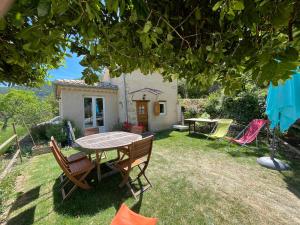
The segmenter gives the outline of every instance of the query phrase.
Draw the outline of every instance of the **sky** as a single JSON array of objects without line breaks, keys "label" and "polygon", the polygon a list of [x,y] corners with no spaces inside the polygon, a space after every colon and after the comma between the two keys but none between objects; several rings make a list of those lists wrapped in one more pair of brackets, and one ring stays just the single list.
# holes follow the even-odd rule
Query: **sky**
[{"label": "sky", "polygon": [[77,55],[76,54],[72,54],[70,53],[72,56],[72,58],[68,57],[66,57],[65,61],[65,65],[57,69],[51,70],[48,72],[50,76],[49,79],[50,80],[52,81],[58,79],[80,79],[82,75],[81,72],[83,71],[84,67],[82,67],[79,63],[81,59],[81,57],[77,57]]}]

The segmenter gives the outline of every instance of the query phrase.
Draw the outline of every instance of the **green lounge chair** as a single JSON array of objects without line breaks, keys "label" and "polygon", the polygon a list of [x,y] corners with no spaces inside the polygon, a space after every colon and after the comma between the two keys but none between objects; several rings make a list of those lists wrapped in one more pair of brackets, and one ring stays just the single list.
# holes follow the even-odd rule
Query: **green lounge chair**
[{"label": "green lounge chair", "polygon": [[225,136],[228,132],[231,124],[232,124],[233,120],[231,119],[219,119],[216,126],[215,130],[210,134],[205,134],[206,137],[213,139],[217,139],[225,137]]}]

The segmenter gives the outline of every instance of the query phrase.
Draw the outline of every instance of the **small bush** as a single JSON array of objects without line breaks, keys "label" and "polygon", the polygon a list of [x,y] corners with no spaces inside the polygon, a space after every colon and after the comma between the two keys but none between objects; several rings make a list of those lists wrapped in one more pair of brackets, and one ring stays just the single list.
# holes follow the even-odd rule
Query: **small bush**
[{"label": "small bush", "polygon": [[185,110],[184,115],[185,118],[190,118],[197,117],[203,113],[204,113],[204,104],[205,100],[203,99],[180,99],[180,106],[184,107]]},{"label": "small bush", "polygon": [[234,98],[230,97],[226,97],[223,102],[222,109],[223,115],[229,118],[233,118],[234,119],[239,123],[244,124],[248,124],[252,119],[257,118],[262,118],[263,116],[263,109],[261,109],[261,105],[259,104],[259,100],[258,95],[255,95],[255,93],[247,93],[243,92],[239,96]]},{"label": "small bush", "polygon": [[[67,121],[69,121],[70,120],[63,120],[63,121],[57,124],[44,124],[31,128],[31,133],[35,141],[42,142],[49,141],[52,135],[58,142],[59,142],[63,144],[67,142]],[[76,127],[72,121],[70,121],[74,132],[75,138],[79,138],[81,135],[80,129]]]},{"label": "small bush", "polygon": [[38,142],[42,141],[47,140],[46,130],[47,130],[51,124],[41,124],[43,125],[36,126],[31,128],[31,134],[34,140]]},{"label": "small bush", "polygon": [[216,118],[221,116],[222,112],[222,103],[223,97],[221,92],[219,91],[215,92],[214,92],[209,95],[206,102],[204,106],[205,110],[205,112],[209,114],[211,118]]},{"label": "small bush", "polygon": [[51,140],[49,139],[53,136],[57,142],[61,143],[65,143],[67,140],[67,133],[65,127],[63,123],[58,123],[60,124],[51,124],[46,130],[46,134],[47,140]]},{"label": "small bush", "polygon": [[243,124],[248,124],[252,119],[257,118],[263,118],[265,110],[265,93],[261,93],[261,94],[257,91],[248,91],[240,92],[237,96],[233,97],[227,96],[223,96],[222,92],[218,91],[217,92],[211,93],[207,99],[205,106],[205,112],[210,115],[211,118],[229,118],[233,119],[237,122]]}]

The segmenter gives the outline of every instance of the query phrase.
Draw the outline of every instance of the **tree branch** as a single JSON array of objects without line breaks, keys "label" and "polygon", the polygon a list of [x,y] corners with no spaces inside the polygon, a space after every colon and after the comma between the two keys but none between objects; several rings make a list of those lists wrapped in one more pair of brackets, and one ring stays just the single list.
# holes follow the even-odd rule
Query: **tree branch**
[{"label": "tree branch", "polygon": [[188,45],[190,49],[190,44],[183,36],[182,38],[182,34],[181,36],[178,31],[163,17],[162,16],[162,20],[176,33],[182,40],[188,44]]},{"label": "tree branch", "polygon": [[187,21],[189,17],[193,14],[196,9],[196,6],[190,13],[180,24],[175,27],[175,29],[179,27]]}]

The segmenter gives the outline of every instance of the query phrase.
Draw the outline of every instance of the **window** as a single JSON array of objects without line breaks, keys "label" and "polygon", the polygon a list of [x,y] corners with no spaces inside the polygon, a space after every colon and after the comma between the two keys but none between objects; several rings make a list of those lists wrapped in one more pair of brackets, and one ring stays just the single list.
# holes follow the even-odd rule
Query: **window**
[{"label": "window", "polygon": [[160,115],[165,115],[166,113],[166,103],[164,102],[159,102],[160,110]]},{"label": "window", "polygon": [[94,127],[104,127],[104,100],[103,98],[89,97],[85,97],[84,100],[84,126],[85,128]]},{"label": "window", "polygon": [[138,109],[138,114],[144,114],[145,113],[145,109],[144,105],[140,105]]}]

